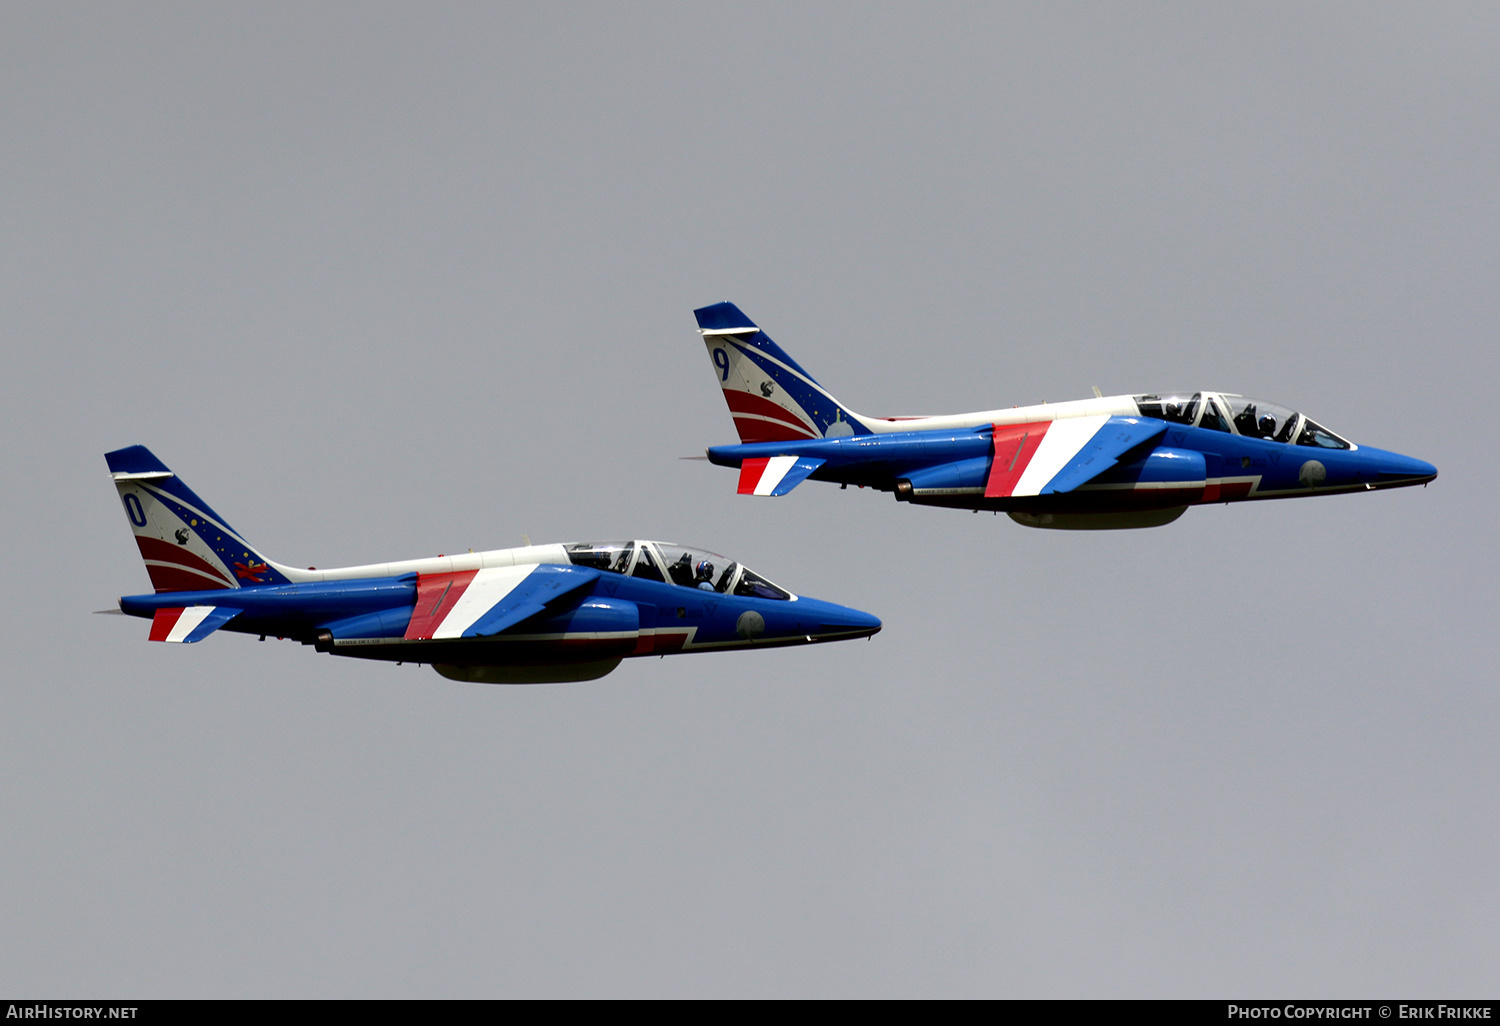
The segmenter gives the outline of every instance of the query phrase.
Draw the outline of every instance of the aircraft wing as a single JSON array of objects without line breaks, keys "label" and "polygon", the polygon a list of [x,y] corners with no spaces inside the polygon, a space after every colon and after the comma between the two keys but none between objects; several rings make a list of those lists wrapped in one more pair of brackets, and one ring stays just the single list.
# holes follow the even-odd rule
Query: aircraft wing
[{"label": "aircraft wing", "polygon": [[1067,493],[1116,465],[1120,457],[1128,451],[1165,433],[1166,422],[1150,418],[1099,415],[1017,425],[995,425],[993,432],[994,455],[984,496],[989,497],[1045,495]]},{"label": "aircraft wing", "polygon": [[546,564],[487,568],[481,570],[418,575],[416,603],[405,636],[409,640],[491,636],[543,611],[548,603],[597,579],[600,572],[592,568]]},{"label": "aircraft wing", "polygon": [[196,605],[187,607],[159,608],[154,613],[149,640],[173,643],[194,643],[204,639],[241,613],[242,609],[213,606]]},{"label": "aircraft wing", "polygon": [[779,496],[788,493],[827,461],[819,458],[784,455],[780,456],[743,459],[741,466],[741,473],[737,494]]}]

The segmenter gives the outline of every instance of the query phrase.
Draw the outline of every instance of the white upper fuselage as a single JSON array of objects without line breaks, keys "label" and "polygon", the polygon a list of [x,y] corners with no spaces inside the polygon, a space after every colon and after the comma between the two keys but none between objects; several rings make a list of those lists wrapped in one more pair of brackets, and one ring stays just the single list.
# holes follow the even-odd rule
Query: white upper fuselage
[{"label": "white upper fuselage", "polygon": [[540,545],[439,556],[321,570],[291,567],[268,561],[289,580],[296,583],[394,577],[409,574],[437,574],[502,567],[547,564],[571,564],[563,544]]},{"label": "white upper fuselage", "polygon": [[887,418],[878,418],[855,414],[859,421],[873,433],[887,433],[935,430],[959,430],[995,424],[1023,424],[1086,416],[1139,416],[1139,411],[1132,395],[1119,395],[949,415]]}]

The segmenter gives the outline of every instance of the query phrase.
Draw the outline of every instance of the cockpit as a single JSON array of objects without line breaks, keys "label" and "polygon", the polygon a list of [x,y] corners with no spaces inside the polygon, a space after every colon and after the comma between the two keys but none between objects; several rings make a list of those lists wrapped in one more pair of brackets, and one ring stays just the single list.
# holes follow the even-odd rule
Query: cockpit
[{"label": "cockpit", "polygon": [[566,544],[563,548],[572,563],[612,573],[723,594],[774,600],[790,600],[792,595],[740,564],[716,553],[666,542],[635,540],[615,542]]},{"label": "cockpit", "polygon": [[1353,450],[1356,446],[1301,414],[1274,403],[1237,395],[1195,391],[1191,394],[1137,395],[1133,397],[1140,415],[1180,424],[1290,444],[1328,449]]}]

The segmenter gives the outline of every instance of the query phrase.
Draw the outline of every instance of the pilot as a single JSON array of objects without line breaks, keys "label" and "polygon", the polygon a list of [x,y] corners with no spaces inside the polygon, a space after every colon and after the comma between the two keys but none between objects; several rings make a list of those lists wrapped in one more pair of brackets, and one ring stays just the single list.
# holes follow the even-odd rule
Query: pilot
[{"label": "pilot", "polygon": [[1275,432],[1275,418],[1268,414],[1262,416],[1259,421],[1260,437],[1268,439],[1272,438]]},{"label": "pilot", "polygon": [[709,560],[703,560],[698,563],[695,570],[695,587],[700,590],[715,591],[712,581],[715,566]]}]

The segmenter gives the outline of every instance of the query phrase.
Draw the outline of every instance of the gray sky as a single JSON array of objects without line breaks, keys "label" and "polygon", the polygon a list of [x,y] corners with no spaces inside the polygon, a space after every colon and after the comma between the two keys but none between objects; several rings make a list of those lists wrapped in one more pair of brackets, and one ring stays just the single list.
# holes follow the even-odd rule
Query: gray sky
[{"label": "gray sky", "polygon": [[[1500,10],[1491,4],[757,5],[7,5],[0,9],[0,416],[4,431],[0,844],[0,992],[43,996],[1495,996],[1500,978],[1500,703],[1496,689],[1496,329],[1500,308]],[[874,611],[887,626],[874,640],[795,650],[631,661],[597,683],[529,688],[453,684],[425,668],[370,665],[234,635],[186,647],[147,644],[144,622],[89,614],[147,586],[101,453],[146,443],[274,559],[323,566],[555,540],[661,537],[730,553],[792,590]],[[1094,535],[1052,532],[810,484],[777,501],[736,497],[733,472],[678,458],[733,439],[690,309],[733,299],[842,400],[870,415],[937,413],[1156,388],[1217,388],[1296,406],[1357,441],[1434,461],[1442,475],[1429,489],[1193,510],[1167,529]]]}]

